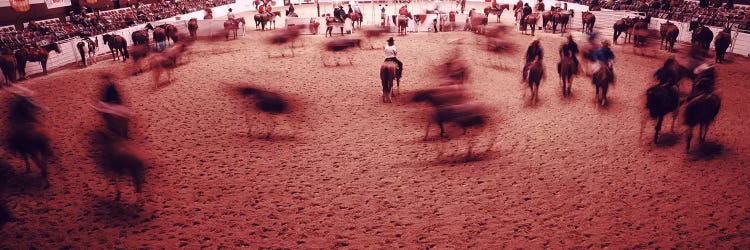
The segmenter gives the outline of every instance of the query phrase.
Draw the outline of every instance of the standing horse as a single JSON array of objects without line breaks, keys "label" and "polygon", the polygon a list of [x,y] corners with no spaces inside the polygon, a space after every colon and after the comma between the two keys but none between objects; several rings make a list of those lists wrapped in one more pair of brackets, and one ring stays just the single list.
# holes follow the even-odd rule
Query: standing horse
[{"label": "standing horse", "polygon": [[542,12],[542,29],[546,31],[548,28],[548,24],[553,21],[554,17],[554,16],[556,13],[556,11],[545,11],[547,12]]},{"label": "standing horse", "polygon": [[500,9],[496,9],[490,6],[488,6],[484,8],[484,12],[487,17],[489,17],[490,14],[493,14],[497,16],[497,20],[498,24],[500,22],[500,18],[504,10],[509,10],[509,4],[499,4],[498,7]]},{"label": "standing horse", "polygon": [[160,27],[156,27],[153,31],[153,39],[155,43],[156,46],[155,46],[158,51],[162,51],[166,48],[167,44],[166,39],[166,30]]},{"label": "standing horse", "polygon": [[132,40],[134,45],[148,45],[149,43],[149,37],[148,30],[154,30],[153,26],[149,23],[143,28],[145,29],[141,30],[135,31],[131,34],[131,38]]},{"label": "standing horse", "polygon": [[37,61],[41,63],[42,69],[45,75],[47,71],[47,61],[49,57],[49,51],[54,51],[59,54],[61,53],[60,46],[56,43],[49,43],[42,46],[37,45],[30,48],[26,47],[20,49],[15,52],[15,56],[17,61],[17,68],[20,74],[20,77],[25,79],[27,78],[26,71],[26,63],[30,61]]},{"label": "standing horse", "polygon": [[729,28],[725,28],[725,29],[718,33],[715,39],[714,40],[714,44],[716,52],[716,63],[720,63],[724,62],[726,52],[730,45],[732,41],[731,36],[731,31]]},{"label": "standing horse", "polygon": [[193,40],[197,39],[197,37],[198,23],[196,18],[191,18],[188,22],[187,28],[188,28],[190,36]]},{"label": "standing horse", "polygon": [[178,36],[178,31],[175,25],[165,23],[165,24],[160,25],[157,27],[164,29],[166,38],[167,38],[172,41],[173,44],[177,42],[178,42],[179,37]]},{"label": "standing horse", "polygon": [[571,91],[573,77],[576,70],[576,66],[574,61],[572,57],[565,56],[561,58],[558,69],[558,73],[560,77],[562,85],[562,90],[563,96],[569,96]]},{"label": "standing horse", "polygon": [[5,84],[8,85],[16,81],[17,79],[17,62],[15,56],[8,50],[0,52],[0,68],[3,73]]},{"label": "standing horse", "polygon": [[581,16],[582,17],[583,31],[585,33],[592,33],[595,24],[596,18],[594,14],[590,12],[583,12]]},{"label": "standing horse", "polygon": [[710,44],[713,39],[713,32],[707,27],[703,25],[696,21],[690,21],[689,31],[692,31],[692,36],[691,41],[693,46],[697,46],[703,49],[705,55],[707,54],[710,46]]},{"label": "standing horse", "polygon": [[407,16],[403,15],[399,15],[397,19],[398,34],[401,35],[406,35],[406,28],[408,27],[408,23],[409,19]]},{"label": "standing horse", "polygon": [[[672,121],[672,129],[674,132],[674,124],[678,116],[679,98],[679,94],[676,85],[666,84],[657,84],[657,85],[649,88],[646,92],[646,107],[649,111],[649,115],[651,119],[657,119],[653,142],[658,144],[658,138],[665,115],[671,112],[673,114]],[[645,124],[645,119],[642,125],[642,131]]]},{"label": "standing horse", "polygon": [[[41,175],[45,180],[45,187],[49,187],[47,164],[53,153],[50,144],[50,140],[38,119],[36,114],[40,107],[27,96],[23,94],[17,94],[10,99],[7,129],[7,135],[5,139],[5,144],[8,150],[15,154],[21,155],[25,163],[27,174],[30,170],[30,166],[29,159],[41,169]],[[30,93],[31,91],[17,86],[13,86],[11,92],[18,88],[21,93]]]},{"label": "standing horse", "polygon": [[[96,42],[91,40],[90,37],[86,37],[76,44],[76,46],[82,59],[83,66],[87,66],[91,64],[95,63],[96,52],[98,45],[98,38],[95,36]],[[88,62],[86,61],[88,56]]]},{"label": "standing horse", "polygon": [[233,19],[227,19],[223,24],[225,35],[226,40],[229,40],[230,34],[231,33],[232,34],[234,39],[237,39],[237,35],[239,27],[239,22]]},{"label": "standing horse", "polygon": [[633,22],[633,20],[628,17],[627,17],[616,21],[613,25],[614,34],[613,37],[613,43],[616,44],[619,37],[624,31],[625,34],[625,42],[626,44],[629,40],[629,35],[631,34],[627,31],[631,28],[632,28]]},{"label": "standing horse", "polygon": [[544,70],[541,60],[535,59],[528,65],[528,84],[531,94],[531,102],[536,103],[538,99],[538,92],[540,84],[544,76]]},{"label": "standing horse", "polygon": [[356,23],[358,28],[361,28],[362,22],[362,14],[357,12],[352,12],[347,15],[347,17],[351,20],[352,24],[352,30],[355,30],[355,23]]},{"label": "standing horse", "polygon": [[[596,98],[597,103],[602,105],[602,106],[606,105],[607,101],[607,97],[608,89],[609,85],[614,82],[614,74],[613,70],[610,66],[605,64],[601,62],[597,62],[599,68],[592,76],[592,82],[595,86],[596,90]],[[599,94],[601,90],[601,95]]]},{"label": "standing horse", "polygon": [[574,11],[559,11],[559,10],[554,14],[553,18],[553,22],[552,25],[553,35],[556,31],[558,23],[559,25],[560,23],[560,30],[561,34],[566,32],[568,23],[569,23],[570,17],[574,15]]},{"label": "standing horse", "polygon": [[471,31],[475,33],[484,33],[485,29],[488,20],[486,15],[482,13],[477,12],[475,9],[473,9],[469,11],[469,22]]},{"label": "standing horse", "polygon": [[325,17],[326,21],[326,36],[330,36],[332,37],[333,28],[337,26],[338,28],[339,26],[340,30],[342,36],[344,35],[343,31],[344,27],[344,22],[339,22],[337,18],[331,16],[327,16]]},{"label": "standing horse", "polygon": [[660,35],[661,39],[660,44],[660,50],[662,47],[664,44],[664,49],[670,51],[670,52],[674,51],[674,45],[679,34],[679,30],[675,24],[668,21],[665,23],[661,24],[660,29]]},{"label": "standing horse", "polygon": [[398,66],[395,62],[391,61],[384,61],[380,68],[380,75],[383,93],[382,98],[383,103],[391,103],[391,97],[394,95],[392,91],[393,85],[393,81],[396,80],[398,86],[401,80],[397,75],[397,70]]},{"label": "standing horse", "polygon": [[649,36],[648,27],[648,23],[644,21],[638,21],[634,24],[633,28],[634,46],[636,48],[641,47],[645,47],[647,44],[648,34]]},{"label": "standing horse", "polygon": [[127,42],[124,37],[118,35],[104,34],[103,37],[104,44],[108,45],[114,60],[118,60],[121,55],[124,62],[127,58],[129,58],[129,54],[127,48]]},{"label": "standing horse", "polygon": [[535,35],[536,25],[539,19],[539,14],[537,13],[532,13],[525,17],[523,21],[524,24],[522,30],[522,34],[527,34],[527,30],[528,30],[527,26],[531,28],[531,35],[533,36]]}]

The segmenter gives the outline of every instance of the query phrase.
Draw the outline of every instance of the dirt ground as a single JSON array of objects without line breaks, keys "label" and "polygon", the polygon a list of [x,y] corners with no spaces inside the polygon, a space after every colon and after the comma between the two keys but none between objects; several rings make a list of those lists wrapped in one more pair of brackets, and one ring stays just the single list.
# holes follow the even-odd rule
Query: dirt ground
[{"label": "dirt ground", "polygon": [[[684,151],[686,128],[678,121],[674,134],[669,132],[671,118],[667,118],[663,143],[651,144],[654,122],[648,121],[643,138],[639,137],[644,111],[643,94],[652,81],[650,76],[669,54],[660,51],[656,57],[635,56],[629,46],[615,46],[617,82],[611,90],[609,106],[597,108],[590,79],[581,75],[575,80],[571,97],[563,98],[554,66],[562,36],[538,32],[545,50],[546,78],[541,87],[539,103],[530,105],[521,77],[522,51],[533,38],[513,31],[505,37],[518,45],[518,51],[498,56],[480,48],[472,34],[464,32],[394,35],[405,69],[400,96],[391,104],[382,104],[379,71],[383,56],[382,49],[352,51],[353,65],[323,67],[321,45],[330,38],[303,35],[304,47],[295,49],[295,57],[278,57],[279,48],[263,43],[270,33],[250,30],[246,36],[232,41],[199,41],[190,49],[172,84],[155,89],[150,74],[127,75],[128,63],[105,60],[87,68],[66,69],[20,83],[38,92],[37,100],[50,109],[40,115],[52,137],[56,157],[50,166],[50,189],[41,189],[37,167],[25,175],[21,159],[1,151],[17,173],[3,197],[16,219],[0,230],[0,246],[13,249],[48,248],[106,249],[115,248],[227,248],[360,249],[547,248],[707,248],[711,249],[750,248],[750,135],[744,122],[750,103],[741,100],[750,94],[748,60],[736,56],[729,64],[718,65],[718,92],[722,99],[722,108],[709,133],[707,146],[688,153]],[[422,140],[427,116],[422,105],[408,103],[409,92],[438,84],[434,69],[456,47],[470,64],[469,90],[476,101],[494,108],[492,128],[479,135],[483,151],[492,136],[499,139],[492,149],[473,162],[460,161],[467,139],[456,128],[449,128],[450,140]],[[127,105],[136,112],[132,142],[144,151],[149,165],[141,203],[126,178],[122,182],[123,202],[114,202],[114,187],[89,158],[87,136],[102,123],[92,106],[98,95],[100,71],[117,73]],[[250,103],[232,93],[231,87],[254,83],[293,98],[294,112],[269,140],[260,139],[264,117],[250,111]],[[456,156],[436,158],[439,146],[454,147]],[[313,5],[296,7],[301,16],[314,16]],[[512,25],[512,15],[505,14],[502,23]],[[253,136],[247,137],[248,126],[253,126]],[[374,42],[381,47],[387,36]]]}]

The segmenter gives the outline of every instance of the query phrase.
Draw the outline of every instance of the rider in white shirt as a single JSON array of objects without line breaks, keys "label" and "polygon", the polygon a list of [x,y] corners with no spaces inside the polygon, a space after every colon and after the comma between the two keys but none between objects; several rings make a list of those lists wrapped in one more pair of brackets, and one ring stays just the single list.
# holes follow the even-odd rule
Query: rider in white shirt
[{"label": "rider in white shirt", "polygon": [[386,56],[385,61],[393,61],[397,63],[398,67],[397,73],[397,77],[400,78],[402,74],[403,66],[402,62],[396,58],[398,53],[392,36],[387,41],[388,45],[384,46],[385,58]]},{"label": "rider in white shirt", "polygon": [[235,17],[234,13],[233,13],[231,8],[229,8],[228,11],[229,11],[227,15],[227,19],[231,20],[235,19]]}]

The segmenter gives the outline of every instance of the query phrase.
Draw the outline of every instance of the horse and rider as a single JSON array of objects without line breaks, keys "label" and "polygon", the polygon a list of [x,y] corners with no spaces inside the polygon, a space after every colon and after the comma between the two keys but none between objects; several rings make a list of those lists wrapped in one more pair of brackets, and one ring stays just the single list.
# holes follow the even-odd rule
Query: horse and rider
[{"label": "horse and rider", "polygon": [[[568,35],[567,37],[567,41],[560,47],[559,51],[561,60],[564,58],[571,58],[575,64],[575,67],[574,74],[577,74],[579,71],[579,61],[577,57],[578,52],[579,54],[579,49],[577,44],[573,39],[572,35]],[[560,64],[558,64],[558,72],[560,69]]]},{"label": "horse and rider", "polygon": [[527,49],[526,53],[525,62],[523,69],[522,76],[523,82],[526,82],[528,77],[528,71],[529,67],[532,62],[537,61],[541,62],[543,58],[543,50],[538,37],[536,37],[532,42]]}]

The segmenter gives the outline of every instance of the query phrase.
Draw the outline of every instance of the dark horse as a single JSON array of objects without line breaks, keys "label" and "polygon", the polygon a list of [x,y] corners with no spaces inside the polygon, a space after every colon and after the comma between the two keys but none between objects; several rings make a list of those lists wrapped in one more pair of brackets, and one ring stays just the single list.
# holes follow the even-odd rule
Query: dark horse
[{"label": "dark horse", "polygon": [[[613,70],[610,66],[600,62],[596,62],[600,64],[599,65],[600,69],[592,75],[592,82],[595,86],[596,90],[597,103],[599,103],[602,105],[606,105],[607,101],[607,94],[609,85],[614,82],[614,74]],[[601,90],[601,95],[599,94]]]},{"label": "dark horse", "polygon": [[552,22],[552,25],[553,35],[556,31],[558,23],[559,25],[560,23],[560,31],[561,33],[565,33],[567,29],[567,26],[571,17],[575,14],[574,13],[571,9],[570,11],[558,11],[554,14]]},{"label": "dark horse", "polygon": [[649,115],[651,119],[658,119],[655,128],[654,143],[658,143],[659,134],[665,115],[671,112],[673,114],[672,125],[672,130],[674,130],[674,124],[678,115],[679,95],[676,85],[666,84],[657,84],[657,85],[649,88],[646,92],[646,107],[649,111]]},{"label": "dark horse", "polygon": [[109,46],[114,61],[122,57],[123,62],[124,61],[129,58],[129,54],[127,48],[127,42],[124,37],[117,35],[105,34],[101,37],[103,37],[104,44]]},{"label": "dark horse", "polygon": [[534,36],[535,34],[536,25],[538,21],[539,17],[538,18],[538,13],[532,13],[524,18],[524,24],[522,30],[523,32],[521,33],[526,34],[527,28],[527,26],[531,28],[531,35]]},{"label": "dark horse", "polygon": [[191,18],[188,22],[188,28],[190,36],[193,40],[197,39],[197,35],[198,23],[196,18]]},{"label": "dark horse", "polygon": [[690,23],[689,30],[692,31],[692,36],[691,41],[694,46],[698,46],[704,50],[704,53],[707,53],[709,49],[711,41],[713,40],[713,32],[707,27],[703,25],[696,21],[691,21]]},{"label": "dark horse", "polygon": [[644,19],[644,20],[637,20],[633,26],[633,33],[634,47],[642,47],[646,46],[649,33],[648,30],[648,26],[650,19],[648,21]]},{"label": "dark horse", "polygon": [[493,14],[497,16],[497,20],[498,24],[500,22],[500,18],[504,10],[509,10],[509,4],[499,4],[498,7],[500,9],[496,9],[490,6],[488,6],[484,8],[484,12],[487,17],[489,17],[490,14]]},{"label": "dark horse", "polygon": [[131,38],[132,40],[134,45],[148,45],[149,43],[149,37],[148,30],[154,30],[153,26],[149,23],[143,28],[145,29],[141,30],[135,31],[131,34]]},{"label": "dark horse", "polygon": [[[361,48],[361,39],[337,39],[326,42],[325,47],[326,51],[333,52],[334,54],[339,53],[345,53],[348,49],[352,48],[357,47]],[[346,56],[351,65],[353,65],[352,55],[351,53]],[[327,65],[323,57],[323,53],[321,53],[321,60],[323,60],[324,66],[328,66]],[[336,65],[340,65],[338,61],[338,58],[334,58]]]},{"label": "dark horse", "polygon": [[9,50],[5,50],[0,52],[0,69],[2,70],[5,82],[6,85],[16,81],[17,79],[17,62],[15,57]]},{"label": "dark horse", "polygon": [[52,151],[49,138],[36,116],[40,107],[28,97],[20,95],[14,95],[10,101],[10,108],[8,116],[7,135],[5,139],[6,146],[11,153],[21,155],[25,163],[27,174],[30,170],[29,158],[41,169],[41,175],[45,180],[45,186],[49,186],[47,167],[47,163],[52,156]]},{"label": "dark horse", "polygon": [[594,14],[590,12],[583,12],[581,16],[582,17],[583,31],[585,33],[592,33],[595,24],[596,18]]},{"label": "dark horse", "polygon": [[397,86],[400,85],[400,77],[397,76],[397,69],[398,67],[396,63],[392,61],[386,61],[381,64],[380,70],[380,75],[383,93],[382,98],[383,103],[391,103],[391,97],[394,95],[392,91],[393,85],[393,81],[396,80]]},{"label": "dark horse", "polygon": [[275,28],[275,13],[270,12],[266,12],[264,13],[258,13],[254,15],[254,20],[256,24],[256,28],[257,30],[260,25],[261,30],[265,30],[266,24],[269,24],[269,29],[271,29],[271,25],[273,25],[274,30]]},{"label": "dark horse", "polygon": [[[688,98],[684,113],[683,123],[689,127],[687,137],[687,141],[686,150],[689,151],[694,126],[699,125],[699,142],[702,144],[705,140],[709,127],[714,120],[720,109],[721,103],[720,97],[712,92],[706,92],[708,93],[694,93]],[[697,88],[693,88],[693,92],[696,92]]]},{"label": "dark horse", "polygon": [[562,90],[563,96],[569,96],[571,91],[573,77],[576,71],[576,65],[572,57],[566,57],[562,57],[558,68],[558,73],[560,77],[562,85]]},{"label": "dark horse", "polygon": [[167,38],[172,41],[173,44],[179,41],[178,31],[175,25],[165,23],[165,24],[160,25],[157,27],[164,29],[166,37]]},{"label": "dark horse", "polygon": [[120,176],[130,176],[133,182],[135,193],[140,194],[145,180],[145,175],[146,165],[142,159],[139,152],[132,147],[123,139],[116,136],[108,131],[98,130],[94,132],[91,142],[92,146],[92,152],[95,157],[97,164],[110,179],[114,183],[116,192],[114,201],[120,201],[121,193],[118,180]]},{"label": "dark horse", "polygon": [[612,43],[616,44],[619,37],[624,31],[625,34],[625,43],[629,42],[630,38],[630,33],[628,32],[632,27],[634,23],[634,20],[628,17],[627,17],[616,21],[614,25],[613,26],[614,33]]},{"label": "dark horse", "polygon": [[535,104],[538,99],[538,92],[541,81],[544,76],[544,69],[542,63],[539,59],[535,59],[528,65],[528,85],[530,89],[531,95],[531,101]]},{"label": "dark horse", "polygon": [[726,52],[730,45],[732,41],[731,36],[731,31],[729,28],[725,28],[725,29],[718,33],[715,39],[714,40],[714,44],[716,52],[716,63],[720,63],[724,62]]},{"label": "dark horse", "polygon": [[[237,39],[237,35],[239,28],[239,20],[235,19],[227,19],[223,24],[226,39],[229,40],[230,34],[231,33],[234,39]],[[243,26],[244,24],[244,19],[243,21]]]},{"label": "dark horse", "polygon": [[19,72],[21,78],[27,78],[26,71],[26,63],[30,61],[37,61],[41,63],[42,69],[45,75],[47,71],[47,61],[49,57],[49,51],[54,51],[61,54],[60,46],[56,43],[50,43],[42,46],[37,45],[30,48],[26,47],[20,49],[15,52],[15,56],[17,61],[17,69]]},{"label": "dark horse", "polygon": [[679,30],[677,26],[673,23],[668,21],[665,23],[661,24],[660,29],[660,35],[661,39],[660,44],[660,49],[664,47],[665,50],[674,51],[674,45],[676,41],[679,34]]},{"label": "dark horse", "polygon": [[165,28],[157,27],[153,29],[153,39],[155,43],[157,51],[162,51],[166,48],[167,44],[166,38],[167,39]]},{"label": "dark horse", "polygon": [[129,139],[129,123],[132,112],[123,105],[122,97],[116,85],[113,81],[111,75],[105,75],[101,78],[105,79],[105,84],[102,90],[100,102],[98,104],[95,108],[100,112],[104,121],[107,130],[123,139]]},{"label": "dark horse", "polygon": [[[252,86],[248,86],[244,87],[239,87],[236,89],[240,95],[253,98],[255,104],[255,108],[262,113],[270,116],[268,118],[272,124],[266,134],[266,139],[270,139],[271,136],[277,124],[274,118],[278,115],[285,114],[291,112],[291,106],[289,101],[280,94],[272,91],[264,90],[260,88]],[[248,131],[248,135],[250,135],[252,130],[252,126],[249,126]],[[246,115],[247,122],[250,124],[250,116]]]}]

